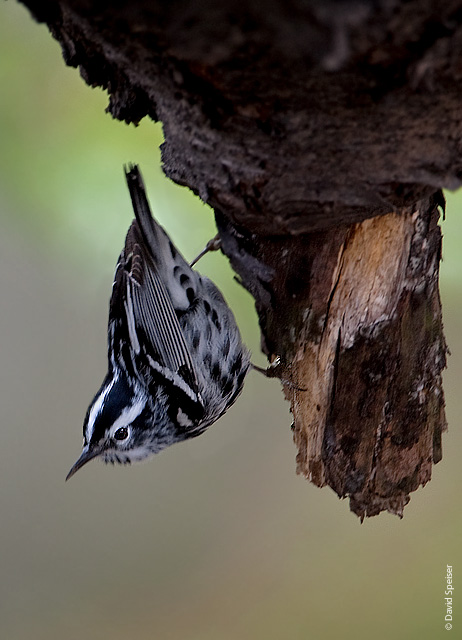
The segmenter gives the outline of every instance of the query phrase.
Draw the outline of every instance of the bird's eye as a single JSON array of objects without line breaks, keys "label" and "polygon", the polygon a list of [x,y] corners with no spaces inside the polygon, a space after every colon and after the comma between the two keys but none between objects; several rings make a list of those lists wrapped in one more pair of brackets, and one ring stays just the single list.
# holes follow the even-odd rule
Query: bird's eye
[{"label": "bird's eye", "polygon": [[129,429],[126,427],[121,427],[116,430],[114,434],[114,438],[117,440],[122,441],[127,439],[129,435]]}]

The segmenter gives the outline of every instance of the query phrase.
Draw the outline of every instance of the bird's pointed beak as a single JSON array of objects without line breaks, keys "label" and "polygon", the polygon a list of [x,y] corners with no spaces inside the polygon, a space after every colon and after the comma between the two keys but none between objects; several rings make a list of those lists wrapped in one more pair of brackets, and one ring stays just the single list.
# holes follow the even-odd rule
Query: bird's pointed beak
[{"label": "bird's pointed beak", "polygon": [[78,459],[72,467],[66,477],[66,481],[70,479],[79,469],[87,463],[94,458],[98,456],[102,453],[103,449],[102,447],[95,447],[91,449],[84,447],[82,453]]}]

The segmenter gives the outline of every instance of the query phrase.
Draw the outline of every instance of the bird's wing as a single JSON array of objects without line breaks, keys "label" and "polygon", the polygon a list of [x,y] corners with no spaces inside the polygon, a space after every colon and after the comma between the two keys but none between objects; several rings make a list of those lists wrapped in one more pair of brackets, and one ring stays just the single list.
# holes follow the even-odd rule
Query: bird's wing
[{"label": "bird's wing", "polygon": [[[137,167],[133,167],[126,173],[136,217],[128,232],[124,248],[117,266],[110,305],[110,322],[117,332],[121,331],[123,340],[130,345],[137,372],[174,387],[182,396],[186,396],[195,407],[193,413],[199,415],[203,409],[198,387],[197,376],[187,343],[171,298],[161,276],[171,266],[166,263],[166,246],[171,257],[170,240],[164,231],[152,217],[140,173]],[[125,319],[120,325],[120,318]]]}]

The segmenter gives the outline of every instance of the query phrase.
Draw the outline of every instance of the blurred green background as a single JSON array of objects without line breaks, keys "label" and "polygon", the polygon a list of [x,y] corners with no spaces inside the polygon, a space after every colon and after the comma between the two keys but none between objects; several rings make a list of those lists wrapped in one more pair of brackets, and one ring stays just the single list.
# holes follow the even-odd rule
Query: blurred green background
[{"label": "blurred green background", "polygon": [[[160,168],[161,127],[145,120],[137,128],[114,121],[104,112],[108,96],[86,86],[75,69],[64,67],[59,48],[43,25],[36,25],[22,6],[12,2],[0,4],[0,349],[1,356],[0,507],[0,637],[7,639],[123,639],[221,640],[252,639],[436,639],[444,636],[444,597],[446,564],[454,565],[456,585],[453,638],[461,632],[462,601],[458,596],[461,547],[460,381],[462,377],[462,198],[449,194],[441,281],[446,331],[452,354],[445,377],[449,431],[444,438],[444,459],[434,470],[432,482],[414,494],[402,520],[385,513],[361,525],[329,488],[319,490],[296,475],[289,414],[277,382],[250,373],[242,398],[221,421],[197,440],[172,447],[147,464],[118,469],[92,462],[66,485],[63,478],[81,450],[81,426],[87,406],[105,374],[107,306],[114,266],[132,215],[122,172],[123,162],[136,161],[143,168],[154,211],[186,256],[192,258],[215,232],[211,211],[189,192],[166,180]],[[234,281],[222,254],[205,257],[199,267],[218,283],[230,303],[257,363],[263,364],[252,300]]]}]

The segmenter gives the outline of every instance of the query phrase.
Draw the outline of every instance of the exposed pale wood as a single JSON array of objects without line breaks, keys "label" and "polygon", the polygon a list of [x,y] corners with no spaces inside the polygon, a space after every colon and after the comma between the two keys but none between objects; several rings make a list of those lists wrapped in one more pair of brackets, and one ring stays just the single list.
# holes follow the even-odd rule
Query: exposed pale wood
[{"label": "exposed pale wood", "polygon": [[[435,212],[431,215],[421,209],[376,218],[351,227],[332,267],[331,283],[325,311],[318,319],[319,330],[303,332],[296,347],[292,372],[295,385],[308,391],[289,390],[294,418],[294,438],[299,450],[296,469],[319,486],[329,484],[341,496],[349,496],[353,510],[360,516],[373,515],[385,509],[401,516],[410,492],[430,480],[432,463],[439,461],[441,454],[441,431],[445,424],[441,371],[445,363],[445,344],[442,331],[441,314],[435,268],[440,260],[439,232],[435,225]],[[432,233],[428,233],[428,223],[433,225]]]}]

